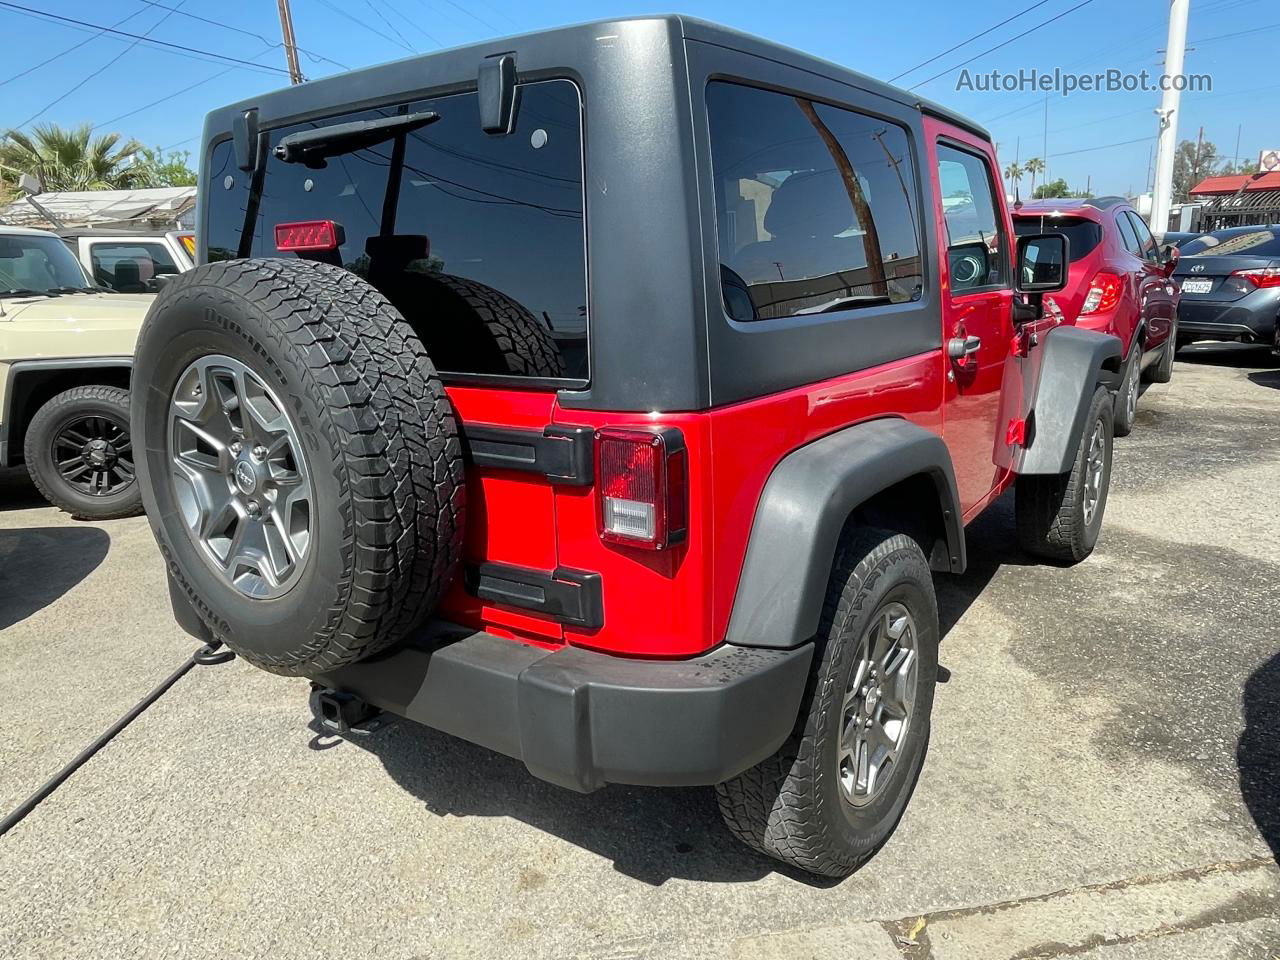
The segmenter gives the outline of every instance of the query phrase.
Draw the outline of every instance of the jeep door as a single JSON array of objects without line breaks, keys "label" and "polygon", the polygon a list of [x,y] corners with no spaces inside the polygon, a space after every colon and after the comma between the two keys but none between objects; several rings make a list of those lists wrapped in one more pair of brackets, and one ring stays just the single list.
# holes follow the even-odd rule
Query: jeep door
[{"label": "jeep door", "polygon": [[947,368],[942,430],[953,459],[961,505],[966,520],[985,505],[1006,474],[992,451],[1004,441],[1001,413],[1002,384],[1014,334],[1011,254],[1012,232],[996,172],[998,168],[991,143],[965,131],[926,116],[925,129],[928,140],[928,165],[934,181],[936,230],[940,239],[939,274],[941,278],[943,361]]}]

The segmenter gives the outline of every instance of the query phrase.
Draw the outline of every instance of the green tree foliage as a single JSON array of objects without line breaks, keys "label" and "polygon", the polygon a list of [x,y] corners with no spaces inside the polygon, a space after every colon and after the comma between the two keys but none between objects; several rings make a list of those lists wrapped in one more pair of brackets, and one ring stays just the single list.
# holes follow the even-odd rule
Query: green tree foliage
[{"label": "green tree foliage", "polygon": [[1043,184],[1034,190],[1033,195],[1033,199],[1058,198],[1063,198],[1073,196],[1066,181],[1061,178],[1057,179]]},{"label": "green tree foliage", "polygon": [[133,139],[122,142],[121,134],[111,133],[94,136],[88,124],[68,129],[52,124],[41,124],[28,132],[11,129],[0,140],[0,165],[7,169],[7,177],[15,179],[25,172],[37,177],[46,191],[72,191],[106,189],[128,189],[136,185],[137,174],[133,169],[132,160],[142,147]]},{"label": "green tree foliage", "polygon": [[186,151],[175,151],[165,154],[159,147],[153,148],[140,148],[130,169],[135,176],[134,187],[161,187],[194,186],[197,181],[197,174],[188,164],[190,153]]},{"label": "green tree foliage", "polygon": [[1184,140],[1179,143],[1175,153],[1173,176],[1173,203],[1182,203],[1188,201],[1191,189],[1204,179],[1215,174],[1219,158],[1217,147],[1212,142],[1206,141],[1198,145],[1196,141]]}]

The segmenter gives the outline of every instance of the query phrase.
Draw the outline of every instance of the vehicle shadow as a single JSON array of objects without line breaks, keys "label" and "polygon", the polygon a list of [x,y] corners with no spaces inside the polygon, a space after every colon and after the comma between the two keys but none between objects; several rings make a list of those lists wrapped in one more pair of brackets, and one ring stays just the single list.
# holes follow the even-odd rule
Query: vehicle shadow
[{"label": "vehicle shadow", "polygon": [[[509,817],[610,860],[618,872],[652,886],[676,879],[729,883],[755,881],[775,872],[811,887],[828,888],[841,881],[810,876],[754,852],[733,838],[722,823],[711,788],[664,789],[614,785],[584,796],[534,778],[522,763],[418,724],[400,719],[374,733],[342,741],[325,735],[313,723],[311,749],[325,750],[350,743],[376,756],[397,785],[419,800],[430,813],[440,817]],[[994,505],[970,529],[969,569],[962,577],[940,576],[937,581],[943,639],[1003,565],[1034,563],[1016,548],[1011,494]]]},{"label": "vehicle shadow", "polygon": [[1243,693],[1244,729],[1238,742],[1236,755],[1241,795],[1260,833],[1269,846],[1274,857],[1280,864],[1280,652],[1258,667],[1246,682]]},{"label": "vehicle shadow", "polygon": [[57,600],[92,572],[105,559],[111,540],[103,530],[89,526],[0,529],[0,631],[28,617]]},{"label": "vehicle shadow", "polygon": [[0,468],[0,510],[34,508],[48,505],[47,501],[43,498],[32,482],[25,467]]},{"label": "vehicle shadow", "polygon": [[1252,383],[1262,386],[1280,390],[1280,370],[1254,372],[1248,373],[1248,378]]},{"label": "vehicle shadow", "polygon": [[1176,361],[1199,365],[1259,370],[1272,370],[1280,367],[1280,357],[1276,356],[1268,345],[1219,342],[1198,342],[1185,347],[1176,354]]}]

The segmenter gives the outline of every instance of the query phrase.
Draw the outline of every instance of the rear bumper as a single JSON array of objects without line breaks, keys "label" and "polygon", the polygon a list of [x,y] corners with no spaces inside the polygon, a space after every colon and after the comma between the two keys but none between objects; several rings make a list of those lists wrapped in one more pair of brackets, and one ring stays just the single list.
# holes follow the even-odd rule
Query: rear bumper
[{"label": "rear bumper", "polygon": [[1276,307],[1265,310],[1208,301],[1189,301],[1184,299],[1179,305],[1178,318],[1178,332],[1180,336],[1191,335],[1195,338],[1271,342],[1276,326]]},{"label": "rear bumper", "polygon": [[778,750],[795,725],[813,651],[812,643],[791,650],[770,650],[724,645],[700,657],[676,661],[635,660],[574,648],[549,650],[437,623],[397,651],[314,678],[317,683],[354,694],[380,708],[519,759],[539,778],[586,793],[609,783],[673,786],[708,785],[729,779]]}]

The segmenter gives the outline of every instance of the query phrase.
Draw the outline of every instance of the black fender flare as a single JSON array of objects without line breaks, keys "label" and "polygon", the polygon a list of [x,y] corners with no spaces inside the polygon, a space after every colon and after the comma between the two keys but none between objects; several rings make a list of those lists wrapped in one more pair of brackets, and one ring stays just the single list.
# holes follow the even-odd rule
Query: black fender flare
[{"label": "black fender flare", "polygon": [[1123,344],[1118,337],[1071,326],[1058,326],[1047,332],[1034,352],[1039,354],[1039,369],[1030,416],[1028,446],[1019,449],[1013,460],[1013,472],[1024,475],[1057,475],[1070,470],[1083,432],[1090,402],[1098,384],[1104,385],[1113,393],[1119,388],[1124,362]]},{"label": "black fender flare", "polygon": [[964,533],[953,466],[947,446],[939,435],[900,418],[886,418],[854,425],[823,437],[787,455],[774,468],[765,485],[756,510],[726,636],[727,643],[751,647],[792,648],[810,640],[817,630],[838,540],[850,514],[870,498],[904,480],[923,474],[932,480],[939,499],[946,538],[946,557],[935,558],[934,567],[962,573],[966,562]]}]

